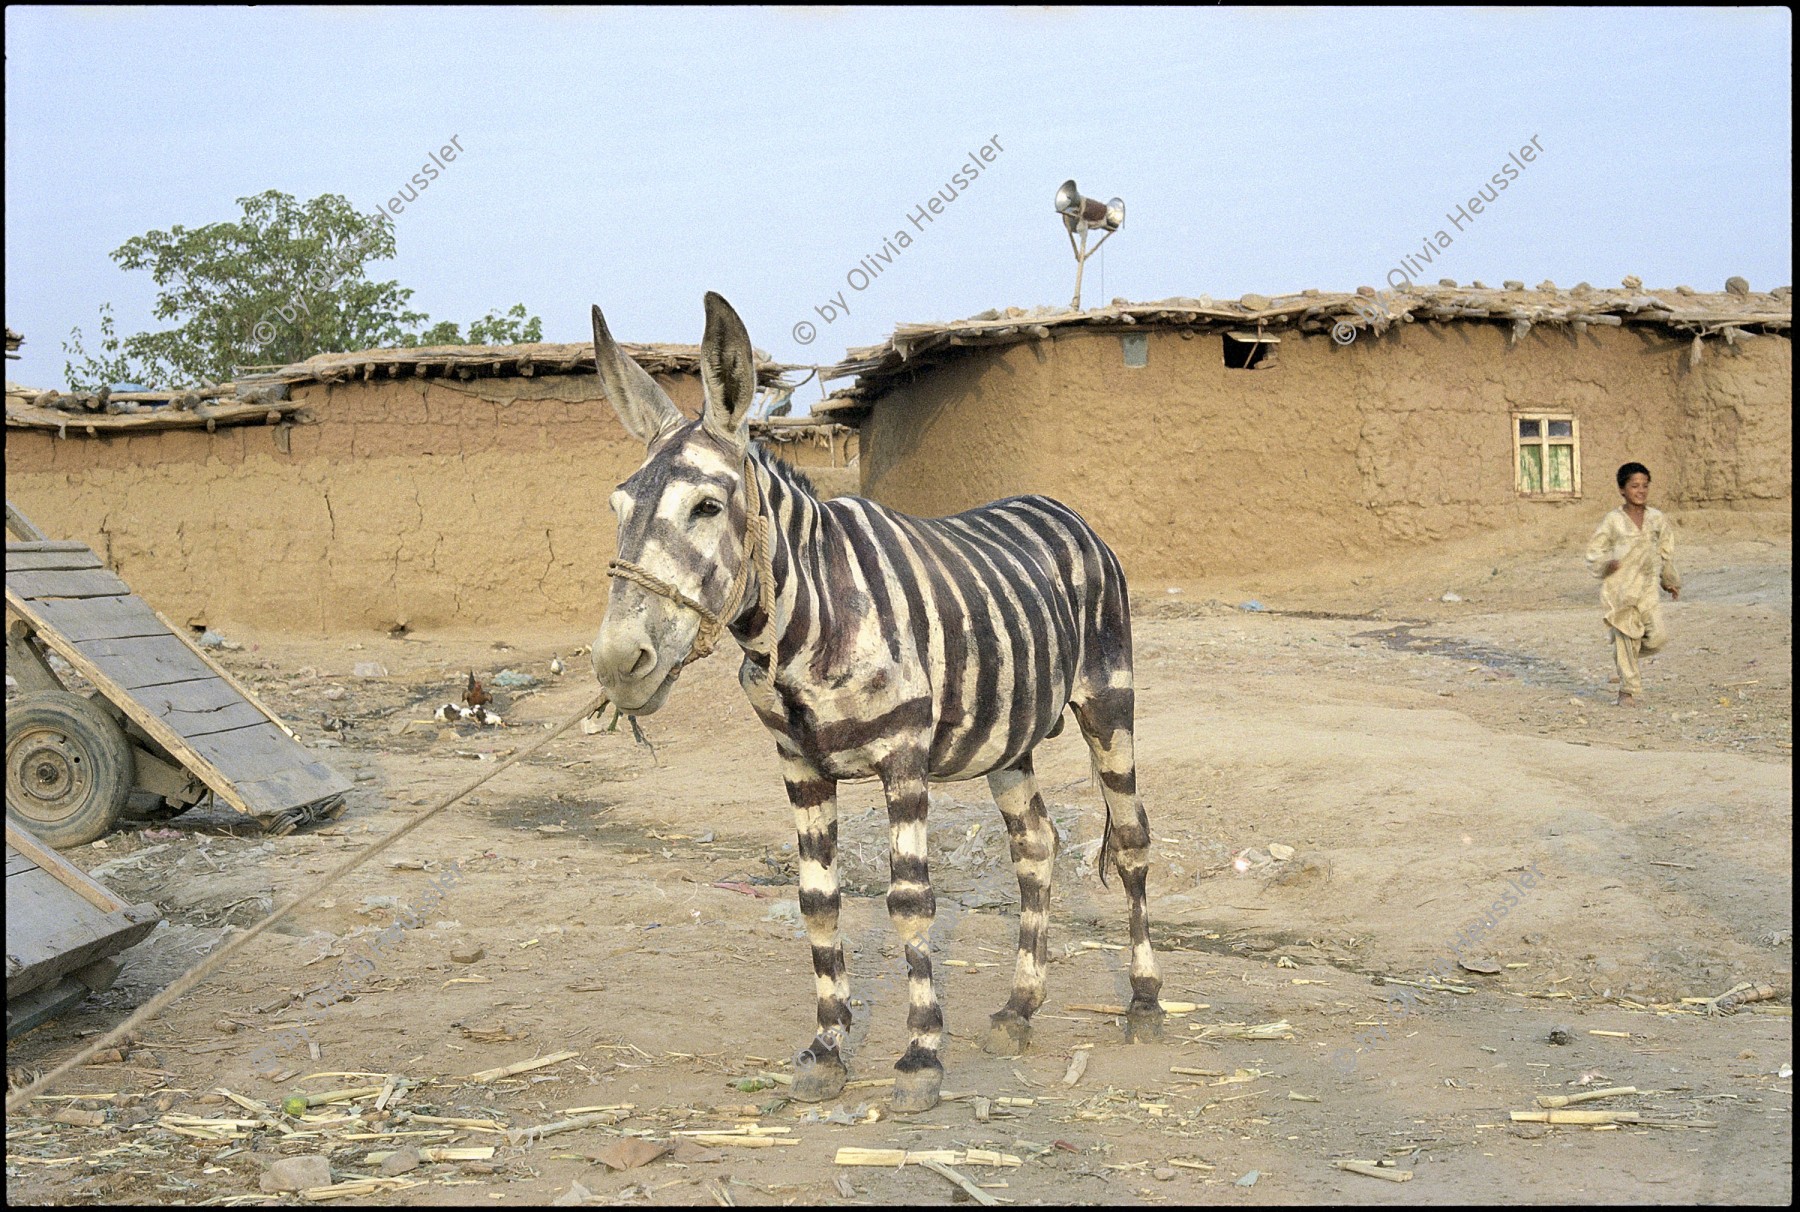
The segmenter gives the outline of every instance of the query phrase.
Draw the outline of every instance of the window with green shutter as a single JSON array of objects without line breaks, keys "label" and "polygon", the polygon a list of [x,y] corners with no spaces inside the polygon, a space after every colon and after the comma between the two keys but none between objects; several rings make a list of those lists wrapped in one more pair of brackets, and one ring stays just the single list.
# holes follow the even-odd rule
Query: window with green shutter
[{"label": "window with green shutter", "polygon": [[1515,489],[1520,495],[1547,498],[1571,498],[1580,496],[1580,466],[1577,423],[1572,415],[1565,413],[1515,413],[1513,419],[1516,478]]}]

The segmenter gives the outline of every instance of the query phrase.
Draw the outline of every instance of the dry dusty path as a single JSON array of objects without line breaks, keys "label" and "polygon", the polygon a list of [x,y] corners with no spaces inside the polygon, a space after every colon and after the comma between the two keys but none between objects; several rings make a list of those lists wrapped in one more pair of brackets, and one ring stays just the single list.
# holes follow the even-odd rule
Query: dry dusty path
[{"label": "dry dusty path", "polygon": [[[1019,1166],[955,1165],[995,1198],[1025,1202],[1769,1202],[1791,1200],[1791,567],[1785,545],[1729,530],[1686,548],[1689,592],[1670,610],[1678,641],[1649,668],[1646,709],[1615,709],[1589,582],[1564,559],[1499,556],[1458,587],[1434,564],[1376,569],[1333,589],[1264,591],[1255,612],[1215,586],[1138,586],[1140,784],[1159,840],[1151,904],[1169,1000],[1196,1003],[1155,1044],[1128,1048],[1106,1006],[1125,999],[1123,895],[1091,874],[1101,815],[1075,729],[1041,749],[1037,768],[1064,841],[1055,899],[1051,993],[1027,1057],[990,1059],[972,1044],[1010,982],[1016,896],[998,817],[979,782],[938,787],[930,827],[950,1091],[968,1094],[921,1116],[889,1116],[879,1084],[813,1109],[780,1098],[794,1051],[810,1039],[812,974],[796,911],[791,825],[771,750],[719,657],[694,668],[647,732],[655,753],[620,732],[565,736],[331,891],[157,1021],[126,1061],[81,1070],[58,1093],[93,1093],[103,1125],[9,1122],[10,1201],[195,1203],[255,1195],[263,1167],[283,1154],[326,1153],[338,1181],[380,1173],[370,1156],[409,1143],[495,1149],[491,1158],[422,1164],[363,1203],[540,1204],[580,1186],[601,1203],[941,1202],[963,1196],[938,1172],[835,1166],[840,1147],[999,1151]],[[158,900],[171,917],[109,994],[8,1046],[12,1073],[46,1067],[138,1005],[222,938],[572,708],[588,693],[581,660],[559,681],[545,667],[586,637],[567,634],[308,640],[249,634],[227,660],[359,782],[349,812],[324,830],[283,839],[237,836],[229,815],[201,813],[71,852],[126,895]],[[886,824],[872,785],[842,793],[844,914],[857,1005],[852,1077],[881,1080],[903,1046],[904,974],[884,908]],[[422,1081],[385,1113],[264,1116],[217,1092],[272,1106],[288,1093],[381,1083],[391,1073]],[[531,671],[539,685],[496,694],[507,729],[418,725],[473,669]],[[1666,1122],[1599,1129],[1512,1122],[1536,1097],[1631,1085],[1641,1093],[1591,1104]],[[758,1124],[789,1145],[692,1144],[617,1174],[595,1160],[628,1136],[670,1145],[686,1130]],[[1452,968],[1458,991],[1421,989],[1464,929],[1511,888],[1517,901],[1462,957],[1493,972]],[[1683,1002],[1745,983],[1774,986],[1776,998],[1715,1018]],[[435,898],[418,923],[368,966],[354,964],[369,939]],[[530,1143],[505,1134],[594,1106],[590,1125]],[[349,973],[354,995],[311,1013],[294,1000]],[[503,1079],[469,1080],[479,1070],[566,1051],[569,1059]],[[1395,1162],[1404,1186],[1334,1168],[1344,1158]],[[360,660],[384,662],[388,678],[350,677]],[[1263,1039],[1232,1038],[1242,1027],[1285,1023]],[[244,1121],[209,1130],[175,1115]],[[283,1041],[299,1023],[318,1047]]]}]

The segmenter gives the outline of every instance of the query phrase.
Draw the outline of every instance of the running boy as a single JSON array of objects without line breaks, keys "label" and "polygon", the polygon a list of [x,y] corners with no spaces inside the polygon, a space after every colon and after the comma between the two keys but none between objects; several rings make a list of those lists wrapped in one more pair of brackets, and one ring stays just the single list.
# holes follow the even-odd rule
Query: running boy
[{"label": "running boy", "polygon": [[1592,573],[1601,578],[1603,615],[1611,633],[1620,686],[1618,705],[1633,708],[1642,689],[1638,666],[1639,653],[1650,654],[1662,648],[1667,636],[1661,615],[1658,584],[1677,600],[1681,584],[1673,562],[1674,528],[1662,512],[1646,505],[1651,477],[1644,464],[1628,461],[1618,469],[1617,480],[1624,503],[1605,516],[1588,545],[1585,558]]}]

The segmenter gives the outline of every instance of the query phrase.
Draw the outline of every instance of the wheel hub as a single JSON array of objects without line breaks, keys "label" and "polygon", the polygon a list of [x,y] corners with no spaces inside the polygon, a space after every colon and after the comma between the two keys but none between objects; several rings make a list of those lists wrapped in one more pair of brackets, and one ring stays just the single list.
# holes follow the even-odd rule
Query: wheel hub
[{"label": "wheel hub", "polygon": [[86,793],[88,784],[87,763],[79,746],[66,736],[48,729],[36,729],[14,740],[8,755],[8,782],[24,793],[27,803],[23,805],[31,816],[40,820],[54,820],[77,809]]}]

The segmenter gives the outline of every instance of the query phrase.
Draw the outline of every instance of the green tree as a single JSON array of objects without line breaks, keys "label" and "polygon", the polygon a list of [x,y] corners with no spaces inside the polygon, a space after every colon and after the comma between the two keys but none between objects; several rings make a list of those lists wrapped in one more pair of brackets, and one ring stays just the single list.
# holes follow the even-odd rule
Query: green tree
[{"label": "green tree", "polygon": [[491,311],[482,319],[471,322],[466,342],[459,334],[459,327],[453,322],[441,322],[418,334],[404,336],[400,342],[402,347],[420,347],[434,345],[508,345],[542,342],[542,325],[540,317],[528,316],[524,304],[516,304],[504,313]]},{"label": "green tree", "polygon": [[73,390],[91,392],[104,385],[132,381],[133,374],[127,357],[120,352],[121,340],[116,335],[110,302],[100,307],[100,352],[98,356],[89,354],[84,347],[81,331],[78,327],[72,330],[70,340],[63,343],[63,350],[73,359],[65,367],[68,384]]},{"label": "green tree", "polygon": [[395,256],[393,221],[386,213],[362,214],[340,195],[325,194],[304,203],[276,190],[238,200],[242,218],[191,229],[179,225],[130,239],[110,255],[125,270],[149,270],[159,290],[154,315],[177,326],[118,339],[111,332],[110,305],[102,308],[101,357],[87,354],[79,327],[65,344],[67,381],[78,390],[127,379],[164,388],[230,380],[239,366],[288,364],[320,353],[427,344],[497,343],[541,340],[541,319],[528,317],[522,304],[472,323],[466,343],[453,322],[436,323],[407,305],[414,292],[395,281],[373,281],[367,264]]}]

